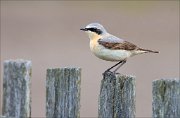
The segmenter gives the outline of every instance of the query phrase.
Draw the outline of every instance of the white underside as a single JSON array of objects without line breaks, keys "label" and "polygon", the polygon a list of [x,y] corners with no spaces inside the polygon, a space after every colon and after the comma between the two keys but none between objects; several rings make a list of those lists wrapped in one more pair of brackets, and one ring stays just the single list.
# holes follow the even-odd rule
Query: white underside
[{"label": "white underside", "polygon": [[133,55],[132,52],[124,50],[115,50],[107,49],[104,47],[100,45],[95,45],[97,46],[93,47],[90,45],[91,50],[95,55],[96,56],[101,59],[108,61],[119,61],[124,60],[128,58]]}]

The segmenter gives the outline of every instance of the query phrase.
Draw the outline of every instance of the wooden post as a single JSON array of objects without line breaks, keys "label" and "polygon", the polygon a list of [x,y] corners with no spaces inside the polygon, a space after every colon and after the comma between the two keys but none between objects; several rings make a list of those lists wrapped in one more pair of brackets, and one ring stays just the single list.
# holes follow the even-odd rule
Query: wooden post
[{"label": "wooden post", "polygon": [[56,69],[47,69],[46,91],[46,117],[51,118],[65,118],[69,117],[78,118],[80,117],[80,93],[81,75],[81,69],[79,68],[58,68]]},{"label": "wooden post", "polygon": [[1,116],[0,114],[0,118],[7,118],[5,116]]},{"label": "wooden post", "polygon": [[162,80],[157,80],[153,81],[152,88],[153,86],[153,101],[152,106],[153,114],[153,118],[179,118],[180,116],[180,79],[170,79],[166,80],[164,79],[160,79]]},{"label": "wooden post", "polygon": [[117,74],[116,75],[112,73],[105,73],[104,76],[103,80],[101,82],[101,86],[99,98],[99,103],[98,114],[99,118],[113,118],[117,117],[120,118],[135,118],[135,79],[134,77]]},{"label": "wooden post", "polygon": [[30,90],[31,82],[31,71],[32,66],[31,61],[23,60],[8,60],[4,62],[4,67],[3,86],[3,105],[2,114],[7,117],[23,118],[32,116],[31,115],[31,94]]}]

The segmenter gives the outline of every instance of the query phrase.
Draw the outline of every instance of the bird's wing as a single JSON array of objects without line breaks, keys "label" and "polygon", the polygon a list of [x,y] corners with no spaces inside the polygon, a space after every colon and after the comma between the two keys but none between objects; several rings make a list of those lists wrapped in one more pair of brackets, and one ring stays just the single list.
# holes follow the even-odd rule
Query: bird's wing
[{"label": "bird's wing", "polygon": [[111,35],[111,36],[104,37],[98,40],[98,43],[103,46],[109,49],[114,50],[120,50],[118,49],[125,50],[135,50],[139,48],[135,45],[129,42],[125,41],[124,40]]}]

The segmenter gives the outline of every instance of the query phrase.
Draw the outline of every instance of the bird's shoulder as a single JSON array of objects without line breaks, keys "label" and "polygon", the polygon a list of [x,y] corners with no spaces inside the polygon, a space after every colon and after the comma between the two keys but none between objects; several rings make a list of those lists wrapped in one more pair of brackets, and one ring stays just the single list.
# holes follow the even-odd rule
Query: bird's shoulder
[{"label": "bird's shoulder", "polygon": [[118,49],[127,50],[134,50],[138,48],[136,45],[127,41],[125,41],[122,39],[112,35],[109,35],[105,36],[98,40],[98,43],[106,48],[114,50],[120,50]]},{"label": "bird's shoulder", "polygon": [[101,36],[103,37],[98,40],[102,42],[116,43],[122,43],[124,40],[115,36],[110,34],[105,34],[107,35]]}]

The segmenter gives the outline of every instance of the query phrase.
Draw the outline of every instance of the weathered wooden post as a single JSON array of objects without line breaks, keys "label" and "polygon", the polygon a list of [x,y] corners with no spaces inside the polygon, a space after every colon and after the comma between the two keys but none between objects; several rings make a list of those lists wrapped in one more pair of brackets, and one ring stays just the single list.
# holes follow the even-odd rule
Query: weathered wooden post
[{"label": "weathered wooden post", "polygon": [[81,69],[79,68],[58,68],[56,69],[47,69],[46,91],[46,117],[51,118],[68,118],[66,117],[79,118],[80,116],[80,93],[81,75]]},{"label": "weathered wooden post", "polygon": [[153,86],[153,100],[152,107],[153,113],[153,118],[180,118],[180,79],[160,79],[162,80],[157,80],[153,81],[152,88]]},{"label": "weathered wooden post", "polygon": [[0,114],[0,118],[7,118],[5,116],[1,116]]},{"label": "weathered wooden post", "polygon": [[103,80],[101,82],[101,87],[100,91],[99,100],[98,117],[101,118],[116,118],[114,117],[121,118],[135,118],[135,77],[128,76],[117,74],[109,73],[105,73],[104,76]]},{"label": "weathered wooden post", "polygon": [[32,66],[31,61],[23,60],[8,60],[4,62],[4,66],[3,85],[3,105],[2,114],[7,117],[21,118],[30,117],[31,115],[31,93],[30,89],[31,85],[31,76]]}]

